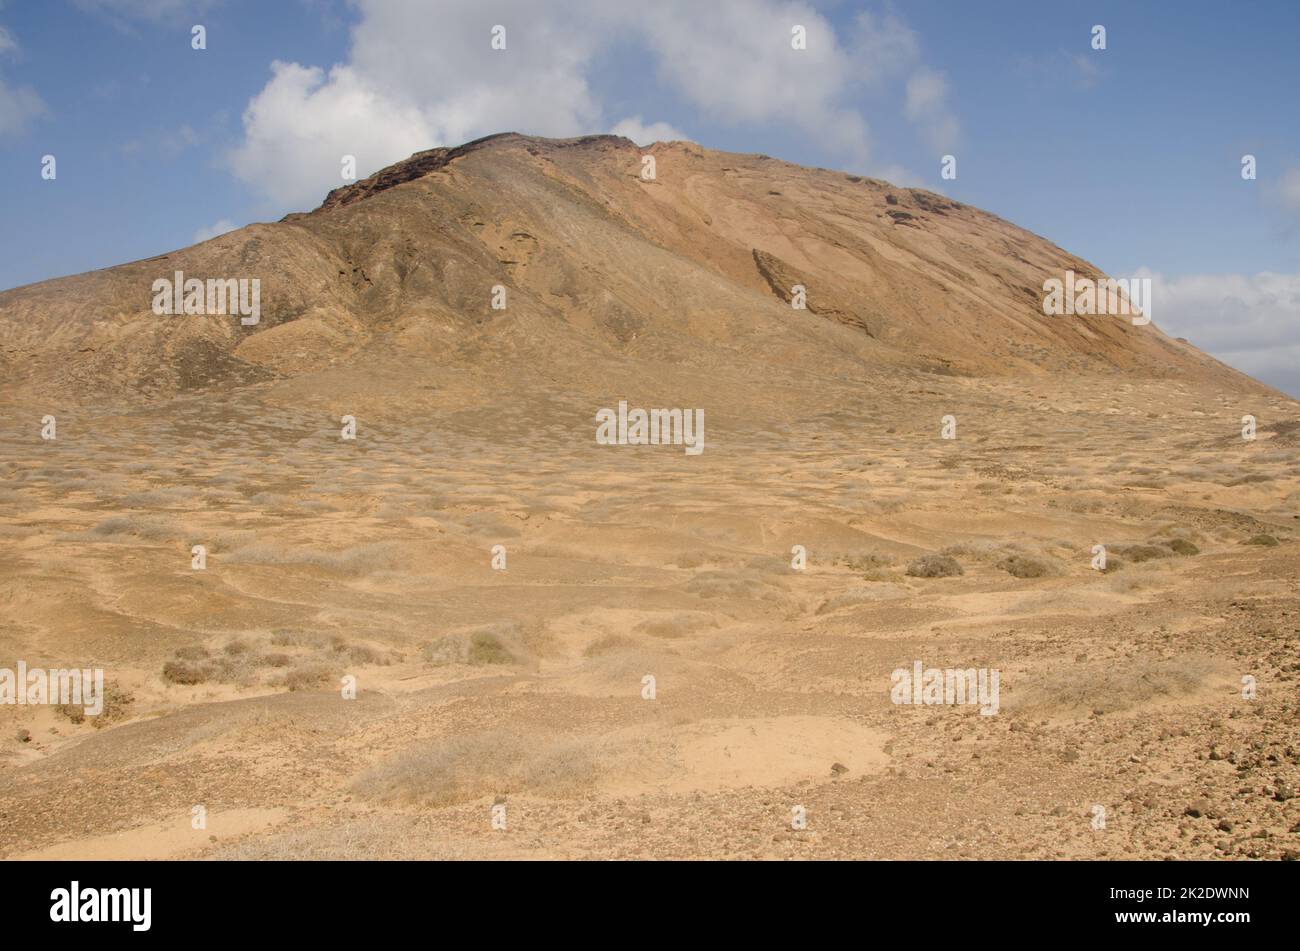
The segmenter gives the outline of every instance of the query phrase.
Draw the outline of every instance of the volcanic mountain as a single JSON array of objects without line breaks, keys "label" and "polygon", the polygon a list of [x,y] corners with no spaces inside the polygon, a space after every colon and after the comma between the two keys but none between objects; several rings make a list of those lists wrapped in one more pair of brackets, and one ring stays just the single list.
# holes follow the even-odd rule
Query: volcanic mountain
[{"label": "volcanic mountain", "polygon": [[[1257,385],[1188,345],[1121,317],[1044,317],[1043,281],[1066,271],[1096,278],[1096,267],[995,216],[926,190],[897,188],[883,181],[673,141],[644,148],[614,135],[555,140],[506,133],[453,148],[434,148],[330,193],[319,209],[269,224],[254,224],[168,255],[0,293],[0,369],[6,391],[47,399],[90,394],[127,403],[189,391],[314,378],[309,388],[339,392],[382,375],[389,395],[427,401],[429,384],[467,388],[488,401],[484,387],[603,396],[635,383],[648,392],[671,389],[679,403],[704,401],[721,377],[787,388],[785,400],[835,381],[853,386],[894,368],[929,374],[1031,378],[1063,374],[1192,380],[1254,390]],[[151,309],[153,281],[184,278],[260,280],[261,320],[248,326],[229,316],[157,316]],[[791,306],[797,284],[806,289],[806,309]],[[643,173],[645,155],[654,157],[653,176]]]},{"label": "volcanic mountain", "polygon": [[[1043,282],[1097,270],[1035,235],[942,195],[766,158],[604,136],[558,141],[509,134],[421,154],[331,193],[315,211],[248,227],[158,258],[0,293],[0,856],[106,858],[840,857],[1015,858],[1294,858],[1298,824],[1300,405],[1149,326],[1121,317],[1043,316]],[[258,316],[158,314],[155,297],[179,271],[184,280],[260,282]],[[695,447],[601,440],[597,418],[621,404],[697,421]],[[8,672],[102,672],[102,703],[4,701]],[[1001,692],[972,706],[954,692],[963,672]],[[939,673],[954,699],[895,687]]]}]

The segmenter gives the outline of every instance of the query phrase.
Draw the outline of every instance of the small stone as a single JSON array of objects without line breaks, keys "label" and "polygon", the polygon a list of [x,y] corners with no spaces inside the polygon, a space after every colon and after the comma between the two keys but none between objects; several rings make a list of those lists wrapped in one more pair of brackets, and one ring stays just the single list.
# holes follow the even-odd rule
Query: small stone
[{"label": "small stone", "polygon": [[838,776],[849,772],[849,768],[838,762],[832,764],[831,769],[832,776]]},{"label": "small stone", "polygon": [[16,737],[19,742],[26,743],[30,742],[31,738],[31,734],[30,731],[24,728],[17,729]]}]

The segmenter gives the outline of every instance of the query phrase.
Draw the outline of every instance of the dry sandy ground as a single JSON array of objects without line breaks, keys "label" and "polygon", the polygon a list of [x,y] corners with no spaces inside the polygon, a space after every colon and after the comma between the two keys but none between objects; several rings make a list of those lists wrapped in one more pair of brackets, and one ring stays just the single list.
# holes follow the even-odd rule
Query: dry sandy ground
[{"label": "dry sandy ground", "polygon": [[[1282,398],[1241,400],[1176,382],[984,381],[904,372],[881,376],[869,398],[770,427],[709,413],[706,451],[595,445],[591,405],[512,403],[475,412],[363,418],[356,442],[340,441],[336,415],[261,398],[255,386],[228,400],[213,392],[131,412],[65,411],[55,442],[39,441],[36,407],[16,407],[0,425],[0,665],[103,666],[114,692],[104,715],[79,722],[51,707],[0,706],[0,854],[6,857],[399,858],[1293,858],[1300,854],[1300,697],[1298,405]],[[919,660],[927,666],[999,670],[1001,710],[891,704],[891,672]],[[908,575],[918,556],[948,552],[965,570],[957,578]],[[1111,571],[1091,569],[1093,545],[1108,545]],[[1259,416],[1259,439],[1240,439],[1243,414]],[[190,569],[193,544],[208,546],[207,570]],[[957,439],[939,438],[943,414],[957,415]],[[807,569],[791,569],[792,546],[807,548]],[[505,546],[506,570],[492,569],[492,546]],[[342,698],[343,676],[356,676],[357,699]],[[1257,678],[1257,698],[1242,698],[1242,676]],[[206,829],[190,828],[193,807],[205,807]],[[506,829],[493,828],[493,805],[505,805]]]}]

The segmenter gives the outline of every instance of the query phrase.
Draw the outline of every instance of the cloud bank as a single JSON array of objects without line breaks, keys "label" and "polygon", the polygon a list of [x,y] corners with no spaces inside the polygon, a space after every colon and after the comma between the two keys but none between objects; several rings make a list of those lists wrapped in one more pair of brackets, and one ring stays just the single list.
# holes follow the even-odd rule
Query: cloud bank
[{"label": "cloud bank", "polygon": [[1157,322],[1167,333],[1188,339],[1191,343],[1244,372],[1294,395],[1300,395],[1300,273],[1290,274],[1266,272],[1255,274],[1191,275],[1168,279],[1148,271],[1141,273],[1152,277]]},{"label": "cloud bank", "polygon": [[[433,16],[422,0],[354,0],[358,15],[346,62],[328,67],[281,62],[272,63],[270,80],[243,111],[243,139],[226,157],[232,171],[280,209],[311,207],[340,183],[341,157],[353,154],[361,177],[427,147],[458,143],[502,130],[564,137],[613,130],[641,143],[686,135],[658,117],[610,116],[596,76],[604,60],[631,48],[650,63],[643,81],[676,96],[710,122],[728,126],[779,125],[790,133],[805,136],[837,155],[847,169],[905,174],[873,165],[869,124],[852,104],[855,94],[907,81],[895,107],[934,145],[949,148],[959,130],[947,105],[947,81],[923,64],[916,36],[897,17],[860,14],[842,34],[809,4],[782,0],[661,0],[648,6],[581,0],[545,6],[526,0],[504,0],[487,8],[475,0],[446,0]],[[494,27],[504,27],[504,49],[491,48]],[[807,48],[793,49],[794,27],[803,27]]]}]

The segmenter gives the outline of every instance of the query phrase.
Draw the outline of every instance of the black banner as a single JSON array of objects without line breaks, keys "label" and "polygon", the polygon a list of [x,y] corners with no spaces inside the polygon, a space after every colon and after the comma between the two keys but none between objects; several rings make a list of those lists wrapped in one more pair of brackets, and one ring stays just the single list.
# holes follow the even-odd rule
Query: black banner
[{"label": "black banner", "polygon": [[202,863],[4,863],[5,929],[11,939],[30,933],[84,937],[109,933],[126,939],[273,936],[336,938],[359,930],[404,932],[437,921],[456,930],[477,925],[496,936],[520,928],[626,936],[690,918],[708,931],[735,935],[801,920],[831,934],[923,939],[928,932],[941,942],[995,940],[1025,926],[1048,929],[1037,935],[1121,935],[1229,942],[1250,936],[1255,929],[1280,927],[1282,897],[1293,891],[1293,872],[1277,863],[790,863],[567,864],[538,869],[535,863]]}]

